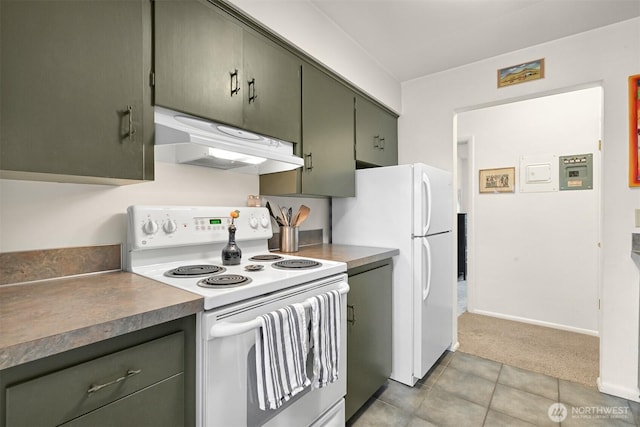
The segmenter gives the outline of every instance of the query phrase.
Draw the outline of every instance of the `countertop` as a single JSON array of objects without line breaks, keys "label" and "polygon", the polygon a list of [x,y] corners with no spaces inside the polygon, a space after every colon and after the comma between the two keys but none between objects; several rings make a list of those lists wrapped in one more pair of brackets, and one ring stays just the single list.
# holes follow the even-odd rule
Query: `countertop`
[{"label": "countertop", "polygon": [[[127,272],[115,271],[73,276],[0,286],[0,370],[38,359],[190,315],[203,310],[203,298],[196,294]],[[350,269],[383,260],[399,254],[399,249],[330,244],[320,244],[302,247],[292,255],[345,262]]]},{"label": "countertop", "polygon": [[399,249],[387,248],[358,246],[335,244],[319,244],[314,245],[299,247],[299,251],[290,253],[292,255],[313,258],[324,259],[343,262],[347,263],[348,270],[368,264],[390,258],[399,254]]},{"label": "countertop", "polygon": [[0,286],[0,370],[27,362],[190,315],[203,310],[203,300],[201,296],[130,273],[115,271],[11,285]]}]

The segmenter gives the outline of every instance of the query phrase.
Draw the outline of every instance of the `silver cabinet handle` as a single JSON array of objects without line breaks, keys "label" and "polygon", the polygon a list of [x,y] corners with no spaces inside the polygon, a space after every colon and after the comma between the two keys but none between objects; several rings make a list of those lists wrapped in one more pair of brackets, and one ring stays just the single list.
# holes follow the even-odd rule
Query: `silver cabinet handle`
[{"label": "silver cabinet handle", "polygon": [[[311,171],[313,168],[312,158],[312,154],[311,151],[308,155],[304,155],[305,159],[305,166],[308,171]],[[309,160],[307,166],[307,159]]]},{"label": "silver cabinet handle", "polygon": [[254,102],[255,102],[257,98],[256,89],[255,78],[252,78],[252,80],[248,81],[249,102],[249,103]]},{"label": "silver cabinet handle", "polygon": [[238,75],[238,71],[236,68],[233,73],[232,71],[230,74],[231,94],[231,96],[236,95],[240,91]]},{"label": "silver cabinet handle", "polygon": [[382,150],[386,149],[385,148],[385,138],[383,137],[381,138],[380,139],[380,143],[379,148]]},{"label": "silver cabinet handle", "polygon": [[[347,304],[347,322],[353,325],[354,325],[356,321],[355,311],[355,307],[356,306]],[[349,316],[349,311],[350,309],[351,316]]]},{"label": "silver cabinet handle", "polygon": [[379,148],[380,146],[380,137],[379,135],[375,135],[373,138],[373,144],[374,148]]},{"label": "silver cabinet handle", "polygon": [[128,115],[128,133],[124,137],[128,137],[130,142],[134,142],[134,136],[136,132],[136,131],[133,125],[133,106],[129,105],[128,107],[127,105],[127,110],[126,114]]},{"label": "silver cabinet handle", "polygon": [[143,371],[140,369],[136,370],[127,370],[125,375],[116,379],[106,383],[98,385],[91,385],[87,391],[88,395],[108,386],[124,381],[128,378],[141,373]]}]

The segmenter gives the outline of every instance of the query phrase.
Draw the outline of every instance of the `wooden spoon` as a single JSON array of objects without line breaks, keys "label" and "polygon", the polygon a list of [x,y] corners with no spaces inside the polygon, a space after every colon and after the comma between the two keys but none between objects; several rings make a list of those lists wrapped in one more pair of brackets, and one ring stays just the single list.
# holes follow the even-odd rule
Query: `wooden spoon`
[{"label": "wooden spoon", "polygon": [[310,212],[310,208],[304,205],[301,205],[297,213],[296,214],[296,219],[294,222],[294,226],[298,226],[307,219],[308,216]]}]

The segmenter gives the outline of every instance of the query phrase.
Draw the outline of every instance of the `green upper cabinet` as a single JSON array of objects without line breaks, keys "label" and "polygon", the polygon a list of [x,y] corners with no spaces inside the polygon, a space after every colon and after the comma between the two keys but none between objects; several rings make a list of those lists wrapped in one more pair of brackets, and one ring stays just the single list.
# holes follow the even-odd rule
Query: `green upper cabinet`
[{"label": "green upper cabinet", "polygon": [[243,75],[243,56],[242,52],[243,32],[242,27],[223,16],[219,10],[210,3],[193,0],[154,1],[155,17],[155,104],[203,117],[242,127],[243,117],[243,97],[247,87],[242,87]]},{"label": "green upper cabinet", "polygon": [[26,0],[1,0],[0,5],[0,51],[2,67],[0,78],[0,176],[4,178],[118,184],[153,179],[153,117],[149,79],[151,64],[151,9],[148,1]]},{"label": "green upper cabinet", "polygon": [[204,0],[164,0],[155,2],[155,104],[170,108],[292,142],[300,142],[300,117],[301,103],[300,74],[301,62],[299,58],[233,18],[217,7]]},{"label": "green upper cabinet", "polygon": [[264,38],[246,29],[244,36],[244,70],[245,79],[244,84],[246,88],[244,96],[244,128],[291,142],[300,142],[301,130],[301,63],[300,59]]},{"label": "green upper cabinet", "polygon": [[297,154],[304,158],[305,163],[302,170],[260,175],[260,194],[277,195],[300,194],[318,196],[350,197],[355,195],[354,118],[354,104],[355,94],[348,88],[316,67],[304,64],[302,79],[302,144]]},{"label": "green upper cabinet", "polygon": [[397,118],[393,115],[361,96],[357,96],[356,103],[356,159],[359,167],[384,166],[397,165],[398,161],[397,138]]}]

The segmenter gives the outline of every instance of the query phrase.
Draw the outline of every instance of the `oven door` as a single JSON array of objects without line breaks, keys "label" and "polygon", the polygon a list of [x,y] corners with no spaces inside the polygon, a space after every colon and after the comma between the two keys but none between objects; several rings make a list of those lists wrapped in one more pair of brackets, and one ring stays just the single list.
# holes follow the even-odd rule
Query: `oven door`
[{"label": "oven door", "polygon": [[[199,419],[202,425],[208,427],[229,426],[310,426],[343,399],[346,392],[346,294],[348,287],[346,273],[316,281],[240,303],[205,312],[202,318],[202,340],[200,348],[199,367],[200,414]],[[258,316],[293,303],[301,303],[310,297],[336,289],[341,290],[341,323],[339,379],[324,388],[312,390],[308,387],[276,410],[259,410],[256,381],[255,350],[255,338]],[[308,375],[312,378],[312,369],[308,363]],[[344,414],[339,422],[344,425]]]}]

